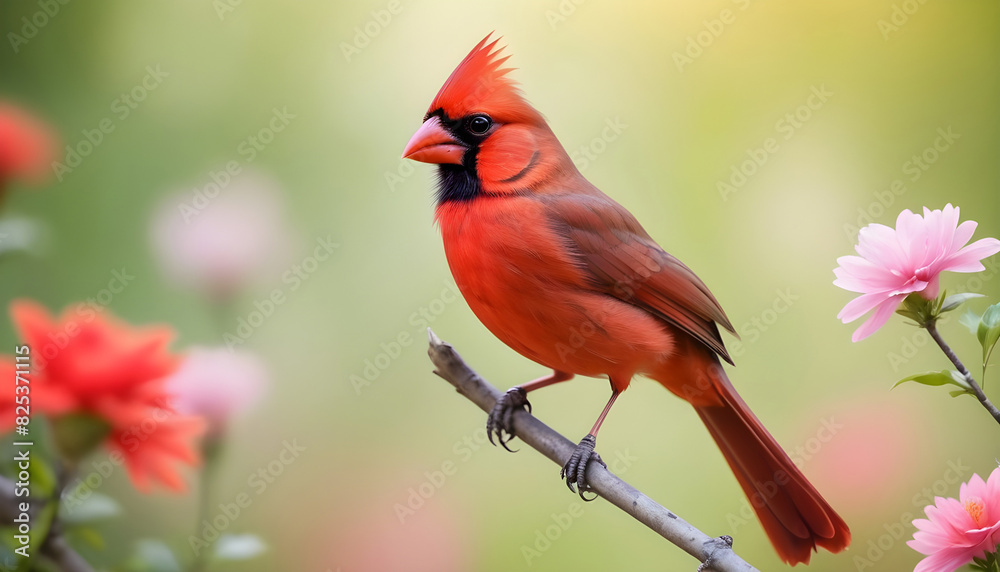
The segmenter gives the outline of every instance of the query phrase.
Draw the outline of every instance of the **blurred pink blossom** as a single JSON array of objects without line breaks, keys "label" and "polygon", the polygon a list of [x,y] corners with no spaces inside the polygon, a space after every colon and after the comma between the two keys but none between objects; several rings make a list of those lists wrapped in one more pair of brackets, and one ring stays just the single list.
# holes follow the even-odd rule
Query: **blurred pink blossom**
[{"label": "blurred pink blossom", "polygon": [[912,522],[917,529],[912,540],[907,542],[909,547],[927,556],[917,564],[914,572],[952,572],[969,563],[975,558],[982,558],[988,553],[996,552],[1000,541],[1000,468],[996,468],[985,483],[978,474],[974,474],[968,483],[963,483],[960,488],[959,499],[936,497],[934,505],[924,508],[928,519],[917,519]]},{"label": "blurred pink blossom", "polygon": [[274,276],[290,263],[293,239],[285,217],[281,191],[276,183],[260,175],[244,171],[220,189],[214,182],[201,189],[180,193],[167,198],[156,211],[151,228],[153,245],[165,274],[176,284],[197,289],[216,297],[226,297],[247,286]]},{"label": "blurred pink blossom", "polygon": [[817,417],[813,410],[802,419],[803,435],[809,435],[789,452],[793,459],[810,477],[814,485],[842,510],[848,513],[871,515],[892,509],[889,504],[896,498],[893,494],[913,473],[928,465],[928,450],[925,444],[932,439],[931,427],[924,421],[922,403],[909,395],[891,395],[882,389],[870,389],[860,393],[853,393],[851,399],[841,403],[825,405],[823,409],[828,412]]},{"label": "blurred pink blossom", "polygon": [[196,347],[189,349],[178,370],[167,379],[166,388],[173,397],[173,404],[180,413],[204,417],[209,425],[209,436],[223,435],[232,418],[250,409],[260,401],[268,386],[268,373],[262,360],[252,353],[243,351],[234,351],[224,348]]},{"label": "blurred pink blossom", "polygon": [[856,342],[869,336],[886,323],[908,294],[917,292],[927,300],[937,298],[939,291],[939,277],[941,272],[976,272],[984,270],[981,260],[1000,251],[1000,239],[985,238],[967,246],[977,226],[976,221],[965,221],[959,225],[959,209],[949,204],[942,210],[931,211],[925,207],[923,216],[905,210],[898,216],[895,229],[879,224],[873,224],[861,229],[856,250],[860,256],[846,256],[838,258],[839,267],[833,271],[837,277],[834,284],[844,289],[863,294],[847,304],[837,316],[845,323],[854,321],[870,311],[875,310],[871,317],[854,332],[852,340]]},{"label": "blurred pink blossom", "polygon": [[401,520],[398,515],[399,489],[393,488],[390,494],[375,496],[355,509],[339,514],[339,519],[347,525],[331,544],[331,556],[336,566],[330,569],[340,569],[346,572],[464,572],[476,569],[471,558],[469,517],[440,497],[419,500],[423,503]]}]

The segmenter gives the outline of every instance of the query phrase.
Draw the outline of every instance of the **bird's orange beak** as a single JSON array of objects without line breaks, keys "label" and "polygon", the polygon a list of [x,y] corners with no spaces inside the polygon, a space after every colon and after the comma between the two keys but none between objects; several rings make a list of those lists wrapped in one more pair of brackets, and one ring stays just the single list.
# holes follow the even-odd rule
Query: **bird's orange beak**
[{"label": "bird's orange beak", "polygon": [[413,135],[403,151],[403,157],[427,163],[440,164],[444,163],[461,164],[467,147],[447,132],[441,124],[439,117],[434,116],[425,121],[422,125]]}]

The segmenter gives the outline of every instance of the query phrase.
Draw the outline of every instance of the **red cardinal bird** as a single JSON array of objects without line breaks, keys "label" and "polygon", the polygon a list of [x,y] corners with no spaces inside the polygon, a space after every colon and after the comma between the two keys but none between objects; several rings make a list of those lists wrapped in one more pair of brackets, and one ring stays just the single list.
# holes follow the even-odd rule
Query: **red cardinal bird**
[{"label": "red cardinal bird", "polygon": [[701,279],[651,239],[633,215],[582,177],[540,113],[526,102],[502,65],[507,60],[488,36],[469,53],[443,85],[402,156],[439,165],[436,218],[441,230],[447,259],[458,286],[475,314],[492,333],[520,354],[553,370],[551,375],[510,389],[491,412],[487,426],[491,439],[495,433],[504,447],[512,436],[511,411],[528,405],[526,393],[579,375],[609,378],[613,394],[590,433],[582,440],[560,474],[583,495],[587,462],[602,462],[594,450],[597,432],[615,400],[637,373],[652,378],[694,406],[734,472],[780,557],[789,564],[807,563],[818,546],[837,553],[850,543],[850,529],[801,473],[736,392],[720,364],[720,358],[732,363],[716,326],[735,332],[728,318]]}]

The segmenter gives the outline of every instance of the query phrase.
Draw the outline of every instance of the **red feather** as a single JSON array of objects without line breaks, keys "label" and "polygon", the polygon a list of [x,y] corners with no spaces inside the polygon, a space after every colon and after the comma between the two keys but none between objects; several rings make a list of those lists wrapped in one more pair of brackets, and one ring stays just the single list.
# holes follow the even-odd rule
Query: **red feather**
[{"label": "red feather", "polygon": [[500,68],[509,57],[499,57],[503,47],[496,48],[500,38],[487,44],[491,34],[480,41],[462,61],[445,82],[428,109],[428,114],[442,108],[451,118],[457,118],[488,109],[495,120],[510,122],[544,123],[542,116],[526,102],[516,84],[506,76],[515,68]]}]

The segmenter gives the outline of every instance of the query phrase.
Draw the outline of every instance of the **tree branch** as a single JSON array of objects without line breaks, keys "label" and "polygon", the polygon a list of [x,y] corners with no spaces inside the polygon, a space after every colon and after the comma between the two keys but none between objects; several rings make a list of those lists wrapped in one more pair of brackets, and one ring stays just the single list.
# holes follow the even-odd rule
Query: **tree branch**
[{"label": "tree branch", "polygon": [[975,396],[996,421],[1000,424],[1000,411],[988,398],[980,386],[954,352],[941,336],[937,330],[935,320],[930,320],[925,326],[930,335],[957,369],[967,382]]},{"label": "tree branch", "polygon": [[[593,491],[700,561],[699,572],[711,570],[718,572],[759,572],[744,561],[731,548],[731,537],[712,538],[705,534],[596,463],[589,463],[586,478]],[[430,346],[428,353],[436,369],[434,373],[451,383],[459,392],[484,411],[489,412],[502,393],[472,370],[450,345],[442,341],[428,328]],[[517,437],[525,443],[562,467],[574,452],[575,444],[525,411],[515,411],[513,422]]]}]

